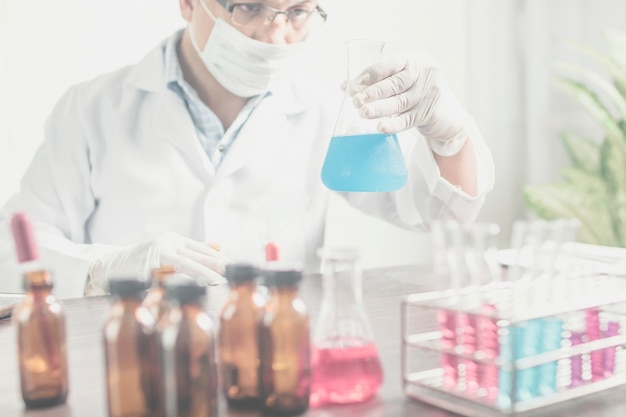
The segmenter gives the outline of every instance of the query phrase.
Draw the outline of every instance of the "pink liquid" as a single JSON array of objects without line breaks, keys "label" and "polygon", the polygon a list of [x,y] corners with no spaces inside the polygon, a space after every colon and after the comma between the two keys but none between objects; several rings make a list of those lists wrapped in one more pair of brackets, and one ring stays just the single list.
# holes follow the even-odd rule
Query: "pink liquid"
[{"label": "pink liquid", "polygon": [[[589,341],[597,340],[601,338],[599,309],[596,307],[586,310],[585,318],[587,335]],[[603,350],[595,350],[590,353],[591,359],[591,365],[592,381],[597,381],[605,378],[604,377]]]},{"label": "pink liquid", "polygon": [[[454,349],[457,343],[456,328],[456,312],[448,310],[438,310],[438,320],[439,328],[442,332],[441,343],[442,348],[447,349]],[[458,382],[458,357],[452,354],[443,352],[441,355],[441,366],[443,370],[443,386],[449,389],[456,387]]]},{"label": "pink liquid", "polygon": [[[613,375],[615,370],[615,364],[616,348],[612,347],[604,350],[604,373],[606,377]],[[609,337],[618,336],[620,328],[620,323],[611,321],[607,324],[607,328],[604,333],[604,337]]]},{"label": "pink liquid", "polygon": [[376,345],[372,343],[367,345],[341,348],[314,348],[312,354],[312,373],[310,402],[311,406],[317,406],[329,403],[341,404],[354,403],[364,401],[376,394],[383,381],[383,372],[379,359]]},{"label": "pink liquid", "polygon": [[[458,337],[458,343],[466,354],[475,354],[477,349],[477,315],[465,313],[460,313],[457,317],[458,326],[460,331]],[[479,389],[479,363],[470,359],[463,359],[465,386],[466,391],[471,394],[475,394]]]},{"label": "pink liquid", "polygon": [[[495,360],[500,355],[500,344],[498,332],[499,331],[497,319],[487,316],[493,314],[496,310],[495,306],[488,304],[484,304],[481,311],[485,315],[479,317],[479,330],[478,347],[483,353],[486,358]],[[499,397],[499,369],[496,365],[488,364],[480,365],[479,374],[480,386],[486,391],[486,396],[489,401],[494,402]]]}]

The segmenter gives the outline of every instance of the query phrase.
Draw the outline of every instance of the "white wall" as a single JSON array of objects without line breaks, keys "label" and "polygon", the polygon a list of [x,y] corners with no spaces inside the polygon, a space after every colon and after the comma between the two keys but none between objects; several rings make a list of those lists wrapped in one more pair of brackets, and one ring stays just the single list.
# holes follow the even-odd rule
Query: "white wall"
[{"label": "white wall", "polygon": [[[19,180],[41,139],[44,120],[62,93],[71,85],[124,65],[136,62],[157,43],[184,24],[178,10],[178,0],[0,0],[0,205],[19,188]],[[385,0],[364,1],[360,0],[326,0],[323,4],[330,17],[319,40],[324,46],[315,48],[319,71],[333,77],[342,77],[345,57],[344,39],[359,37],[379,38],[388,41],[387,52],[410,51],[424,48],[440,63],[452,87],[462,100],[466,99],[464,27],[464,0]],[[353,244],[362,248],[365,266],[411,262],[428,257],[427,236],[409,233],[356,212],[338,199],[333,199],[327,230],[328,241],[333,244]]]},{"label": "white wall", "polygon": [[43,138],[43,123],[55,103],[70,85],[86,80],[106,71],[137,61],[160,40],[180,26],[183,21],[178,12],[178,2],[162,0],[114,0],[106,1],[84,0],[0,0],[0,205],[19,188],[18,182],[35,149]]}]

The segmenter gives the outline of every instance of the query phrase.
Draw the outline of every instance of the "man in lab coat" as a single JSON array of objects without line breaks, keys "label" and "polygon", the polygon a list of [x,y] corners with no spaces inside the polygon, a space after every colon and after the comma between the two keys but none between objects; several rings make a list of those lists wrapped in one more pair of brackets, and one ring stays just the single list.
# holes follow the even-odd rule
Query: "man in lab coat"
[{"label": "man in lab coat", "polygon": [[[261,261],[265,242],[278,242],[284,259],[314,266],[315,250],[322,245],[328,191],[320,180],[320,172],[338,110],[337,94],[293,71],[311,32],[323,23],[327,14],[315,0],[271,0],[254,3],[232,3],[221,0],[180,0],[181,13],[189,25],[166,40],[138,63],[73,87],[61,98],[45,124],[46,137],[23,178],[21,192],[10,199],[0,213],[0,268],[15,268],[15,256],[7,224],[12,214],[23,210],[32,217],[45,266],[55,271],[57,291],[63,297],[104,292],[109,278],[125,275],[145,276],[153,266],[169,264],[205,283],[221,283],[225,264],[232,260]],[[408,229],[427,230],[432,219],[474,220],[493,181],[493,161],[475,124],[450,91],[438,67],[424,54],[391,58],[372,65],[347,87],[362,117],[377,120],[380,133],[398,133],[409,173],[408,181],[400,190],[384,193],[342,193],[354,207]]]}]

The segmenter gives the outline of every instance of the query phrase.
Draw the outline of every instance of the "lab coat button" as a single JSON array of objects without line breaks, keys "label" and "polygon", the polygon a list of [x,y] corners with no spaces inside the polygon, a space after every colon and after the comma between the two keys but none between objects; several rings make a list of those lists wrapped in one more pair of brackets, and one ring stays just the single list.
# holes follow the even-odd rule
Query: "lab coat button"
[{"label": "lab coat button", "polygon": [[223,152],[225,148],[224,144],[220,144],[218,147],[219,151],[222,152]]}]

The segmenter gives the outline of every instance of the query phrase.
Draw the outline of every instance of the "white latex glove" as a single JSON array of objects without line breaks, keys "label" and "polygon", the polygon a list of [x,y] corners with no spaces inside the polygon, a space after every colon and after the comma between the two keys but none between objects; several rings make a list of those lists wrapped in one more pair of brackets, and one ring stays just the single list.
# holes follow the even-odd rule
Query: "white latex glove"
[{"label": "white latex glove", "polygon": [[150,242],[128,247],[99,247],[90,256],[92,260],[90,265],[86,293],[94,294],[106,289],[109,278],[114,277],[130,276],[143,278],[148,276],[152,268],[163,266],[172,266],[179,272],[194,278],[201,284],[215,285],[225,282],[223,275],[225,271],[225,265],[231,261],[218,250],[216,245],[198,242],[174,233],[167,233]]},{"label": "white latex glove", "polygon": [[425,138],[434,152],[443,156],[455,155],[462,147],[474,129],[474,122],[464,109],[450,90],[440,69],[427,54],[417,54],[408,56],[399,56],[379,61],[369,66],[348,86],[348,93],[353,96],[353,102],[362,117],[370,119],[381,119],[378,125],[378,130],[383,133],[395,133],[416,127]]}]

